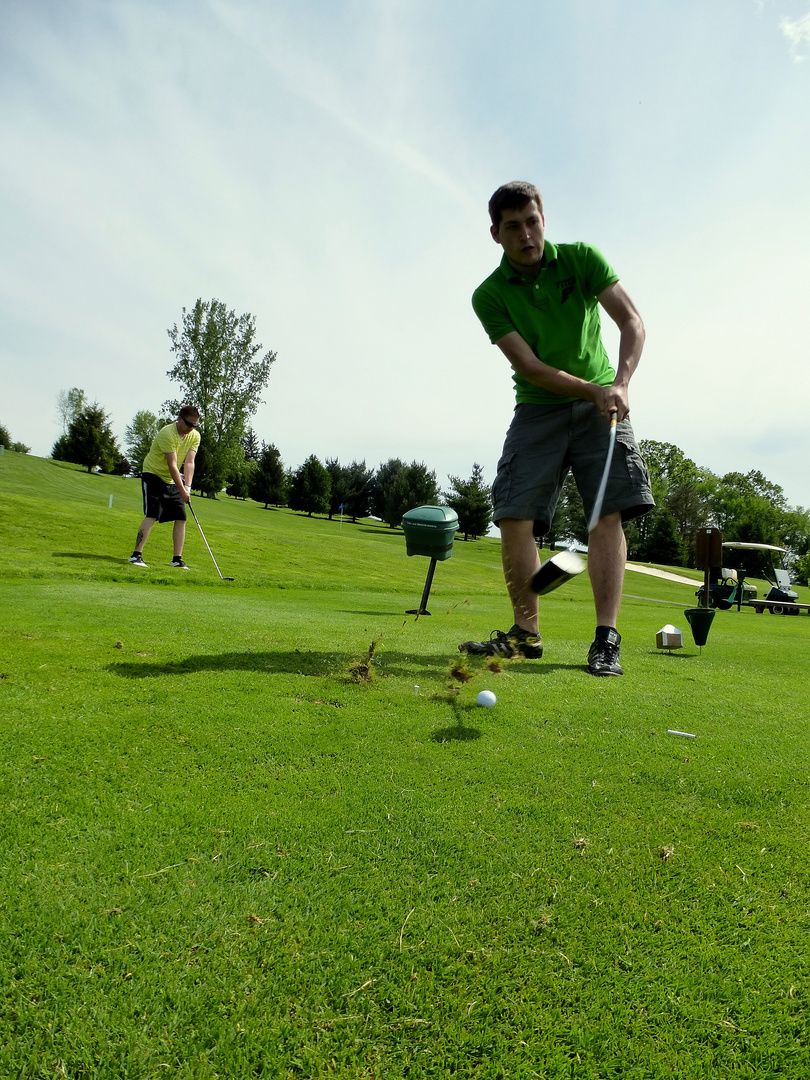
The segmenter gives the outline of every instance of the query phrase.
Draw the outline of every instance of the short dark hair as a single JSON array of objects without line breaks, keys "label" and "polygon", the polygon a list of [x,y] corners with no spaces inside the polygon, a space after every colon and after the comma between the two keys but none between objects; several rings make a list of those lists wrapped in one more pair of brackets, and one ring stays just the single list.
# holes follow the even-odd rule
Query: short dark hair
[{"label": "short dark hair", "polygon": [[534,199],[542,215],[543,209],[542,197],[537,187],[527,182],[519,181],[513,181],[499,187],[490,198],[488,206],[489,214],[493,225],[496,229],[500,224],[502,212],[506,210],[520,210],[529,202]]},{"label": "short dark hair", "polygon": [[200,418],[200,414],[197,408],[192,405],[183,405],[179,412],[179,417],[189,424],[197,424]]}]

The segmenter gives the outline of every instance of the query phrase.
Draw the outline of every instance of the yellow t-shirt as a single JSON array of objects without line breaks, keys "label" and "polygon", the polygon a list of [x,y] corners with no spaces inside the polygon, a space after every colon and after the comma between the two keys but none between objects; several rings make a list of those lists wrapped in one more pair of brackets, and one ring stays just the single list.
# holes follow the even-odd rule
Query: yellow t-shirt
[{"label": "yellow t-shirt", "polygon": [[197,430],[193,430],[185,436],[181,436],[177,428],[177,423],[173,422],[160,430],[155,438],[149,451],[143,463],[142,471],[156,475],[168,483],[175,483],[169,469],[165,455],[172,452],[176,453],[178,469],[182,467],[184,461],[189,451],[196,451],[200,443],[200,435]]}]

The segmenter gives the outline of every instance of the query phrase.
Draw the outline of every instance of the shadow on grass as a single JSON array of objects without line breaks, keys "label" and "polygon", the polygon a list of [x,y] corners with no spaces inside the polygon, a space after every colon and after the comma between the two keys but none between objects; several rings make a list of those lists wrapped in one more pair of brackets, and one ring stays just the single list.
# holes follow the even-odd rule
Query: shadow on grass
[{"label": "shadow on grass", "polygon": [[[336,652],[288,649],[275,651],[246,651],[193,655],[175,660],[156,662],[147,659],[115,662],[107,670],[124,678],[141,679],[193,674],[208,671],[241,671],[295,674],[317,677],[349,677],[349,667],[359,659],[357,655]],[[455,654],[416,656],[399,652],[380,651],[371,662],[373,677],[379,679],[390,677],[445,680]],[[507,666],[510,672],[523,674],[548,675],[560,670],[585,670],[581,664],[558,664],[533,661],[510,661]],[[487,671],[481,667],[480,675]]]},{"label": "shadow on grass", "polygon": [[452,741],[473,741],[481,738],[482,733],[478,728],[467,727],[462,724],[458,724],[451,727],[447,727],[438,729],[432,733],[430,737],[432,741],[439,743],[444,743]]},{"label": "shadow on grass", "polygon": [[381,610],[375,611],[342,609],[339,614],[345,614],[372,617],[400,616],[404,617],[407,613],[404,609],[397,611],[385,611]]},{"label": "shadow on grass", "polygon": [[123,558],[100,554],[76,552],[53,552],[51,557],[58,558],[68,558],[95,561],[103,561],[115,563],[117,565],[128,565],[128,558]]},{"label": "shadow on grass", "polygon": [[435,730],[430,737],[432,741],[442,743],[453,741],[473,741],[481,737],[482,733],[479,728],[465,725],[465,717],[473,712],[480,713],[480,706],[460,702],[454,694],[443,694],[437,694],[432,697],[433,702],[442,706],[451,708],[456,722],[452,725]]},{"label": "shadow on grass", "polygon": [[404,536],[403,530],[398,527],[390,527],[384,524],[374,525],[365,524],[357,526],[359,532],[365,532],[377,535],[381,534],[397,536]]},{"label": "shadow on grass", "polygon": [[[190,656],[185,658],[166,662],[126,661],[111,664],[107,670],[124,678],[136,679],[191,674],[207,671],[247,671],[295,674],[314,676],[347,676],[350,665],[357,660],[357,656],[334,652],[319,652],[307,650],[281,650],[277,651],[252,651]],[[372,661],[372,669],[376,677],[419,677],[444,675],[448,667],[448,658],[441,656],[416,656],[387,652]]]}]

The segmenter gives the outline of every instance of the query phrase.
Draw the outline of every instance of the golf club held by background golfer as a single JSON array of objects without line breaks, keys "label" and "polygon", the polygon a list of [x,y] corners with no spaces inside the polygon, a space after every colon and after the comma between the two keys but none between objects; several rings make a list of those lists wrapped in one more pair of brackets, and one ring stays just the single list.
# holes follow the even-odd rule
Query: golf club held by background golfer
[{"label": "golf club held by background golfer", "polygon": [[213,561],[219,575],[222,580],[235,581],[233,577],[224,577],[221,572],[208,542],[189,498],[188,506],[197,525],[206,547]]}]

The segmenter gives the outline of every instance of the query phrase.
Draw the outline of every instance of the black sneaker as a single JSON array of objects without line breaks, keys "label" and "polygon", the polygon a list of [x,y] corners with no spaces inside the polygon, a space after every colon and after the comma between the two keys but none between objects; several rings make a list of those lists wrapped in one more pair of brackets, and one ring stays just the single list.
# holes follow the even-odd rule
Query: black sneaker
[{"label": "black sneaker", "polygon": [[493,656],[507,659],[517,657],[528,659],[538,659],[542,657],[543,651],[542,638],[515,625],[507,632],[493,631],[489,640],[481,642],[468,641],[459,645],[459,651],[473,655]]},{"label": "black sneaker", "polygon": [[190,568],[183,561],[182,557],[177,556],[172,559],[170,566],[173,568],[177,568],[187,570]]},{"label": "black sneaker", "polygon": [[619,662],[621,636],[615,629],[609,628],[596,636],[590,648],[588,656],[588,672],[596,676],[620,676],[624,674]]},{"label": "black sneaker", "polygon": [[144,561],[140,552],[133,552],[128,561],[131,564],[144,568],[148,568],[148,566]]}]

